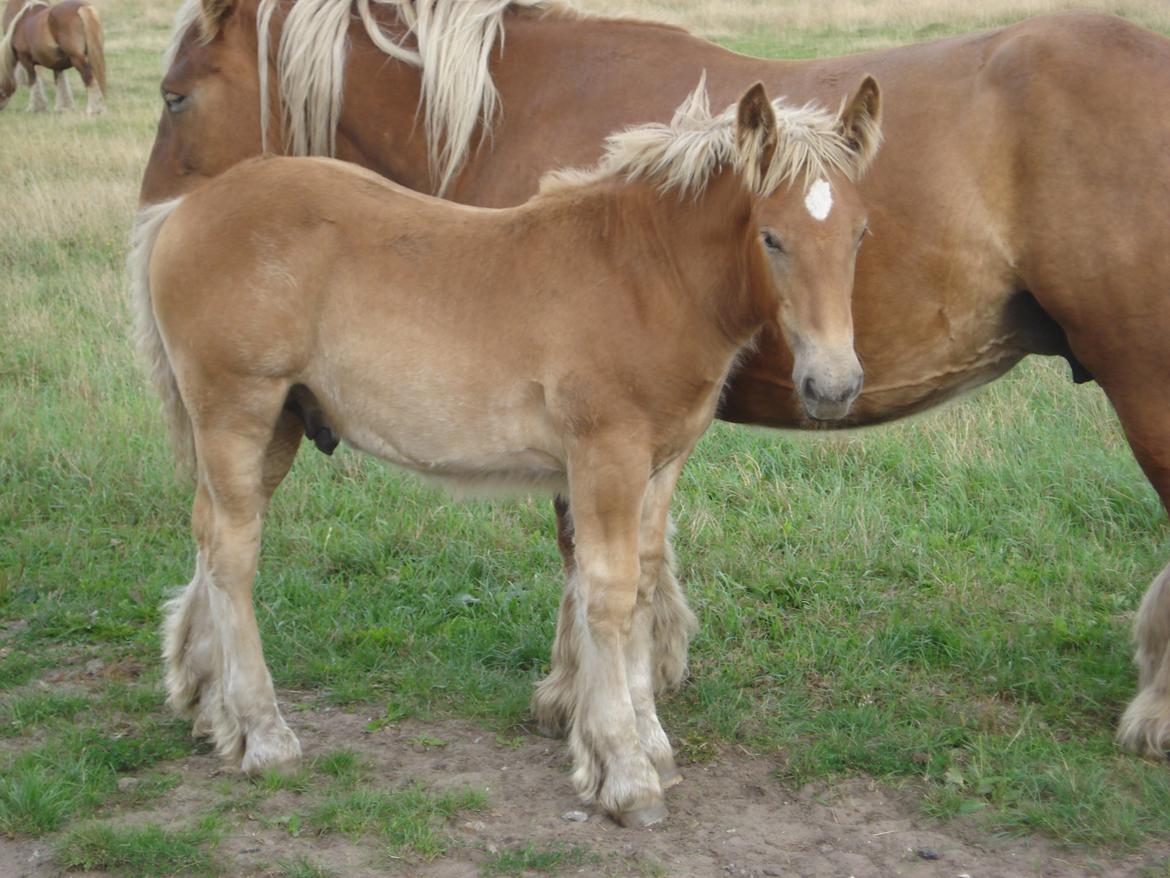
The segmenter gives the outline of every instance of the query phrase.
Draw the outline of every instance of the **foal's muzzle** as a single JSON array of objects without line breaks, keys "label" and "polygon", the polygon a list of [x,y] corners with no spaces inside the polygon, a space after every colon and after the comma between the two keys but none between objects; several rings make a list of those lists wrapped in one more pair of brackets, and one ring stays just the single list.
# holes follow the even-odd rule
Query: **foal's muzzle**
[{"label": "foal's muzzle", "polygon": [[800,395],[807,414],[812,418],[818,420],[836,420],[846,417],[853,402],[860,393],[862,385],[862,377],[859,370],[857,377],[846,385],[823,387],[811,376],[806,377],[801,384]]},{"label": "foal's muzzle", "polygon": [[852,404],[861,392],[863,381],[863,370],[851,347],[846,352],[833,356],[827,356],[822,353],[813,354],[806,358],[798,357],[793,377],[797,392],[808,416],[814,420],[827,421],[840,420],[848,414]]}]

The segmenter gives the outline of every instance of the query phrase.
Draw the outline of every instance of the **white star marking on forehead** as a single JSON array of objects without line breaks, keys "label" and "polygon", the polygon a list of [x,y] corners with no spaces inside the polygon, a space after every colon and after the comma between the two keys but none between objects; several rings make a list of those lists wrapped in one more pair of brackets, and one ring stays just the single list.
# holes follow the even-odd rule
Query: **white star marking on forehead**
[{"label": "white star marking on forehead", "polygon": [[807,193],[805,200],[805,205],[810,215],[819,222],[825,220],[831,212],[833,202],[830,184],[823,178],[814,182]]}]

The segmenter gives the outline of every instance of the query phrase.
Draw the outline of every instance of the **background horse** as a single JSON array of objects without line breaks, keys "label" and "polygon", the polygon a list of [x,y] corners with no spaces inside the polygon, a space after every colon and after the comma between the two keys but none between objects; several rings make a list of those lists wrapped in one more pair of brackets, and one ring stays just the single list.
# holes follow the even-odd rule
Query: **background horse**
[{"label": "background horse", "polygon": [[[203,0],[184,6],[163,87],[165,106],[140,193],[146,203],[184,192],[261,149],[264,129],[271,149],[332,152],[414,188],[473,204],[512,205],[532,194],[544,169],[592,161],[603,134],[626,124],[670,116],[670,98],[706,69],[714,100],[728,103],[741,82],[757,79],[794,99],[835,103],[864,70],[880,75],[886,99],[885,149],[861,185],[871,216],[872,238],[860,256],[854,302],[858,349],[868,380],[845,425],[874,424],[916,412],[998,377],[1028,354],[1065,356],[1077,381],[1097,379],[1117,411],[1131,447],[1166,508],[1170,506],[1170,316],[1164,279],[1170,275],[1170,230],[1163,200],[1170,183],[1164,145],[1170,138],[1170,41],[1114,17],[1081,15],[1042,18],[986,33],[841,58],[767,62],[729,52],[674,28],[637,21],[596,18],[533,2],[391,3],[309,0],[287,3]],[[1121,721],[1120,739],[1131,750],[1159,753],[1170,745],[1170,575],[1168,566],[1149,589],[1136,620],[1140,691]],[[723,397],[720,417],[777,427],[812,427],[789,380],[793,355],[777,329],[767,327]],[[660,687],[681,678],[692,618],[668,569],[658,589],[655,669]],[[560,541],[571,569],[572,533],[565,518]],[[547,704],[542,719],[554,727],[565,718]],[[561,626],[574,603],[567,592]],[[421,101],[425,125],[414,124]],[[554,680],[562,670],[554,649]]]},{"label": "background horse", "polygon": [[37,78],[36,66],[44,67],[54,72],[57,110],[72,108],[73,98],[65,73],[71,67],[79,72],[87,92],[87,114],[100,114],[105,110],[106,78],[101,24],[96,9],[86,0],[65,0],[52,6],[38,0],[9,0],[5,14],[3,38],[0,42],[0,109],[4,108],[15,92],[18,84],[16,74],[19,69],[30,88],[29,110],[34,111],[48,110],[43,81]]},{"label": "background horse", "polygon": [[525,206],[490,213],[419,196],[349,164],[319,159],[266,159],[242,165],[190,196],[145,210],[135,236],[136,310],[142,343],[168,408],[171,427],[197,459],[198,485],[193,517],[198,553],[195,578],[170,607],[166,640],[169,698],[249,773],[299,757],[299,743],[280,715],[253,616],[252,594],[264,509],[293,462],[305,427],[287,408],[291,394],[310,399],[333,433],[386,460],[461,485],[547,486],[567,497],[574,515],[581,607],[565,649],[574,662],[570,737],[576,789],[625,824],[653,824],[664,817],[663,789],[680,778],[656,713],[651,682],[653,597],[663,559],[669,502],[682,465],[709,424],[732,361],[768,319],[777,320],[798,354],[795,372],[809,410],[843,414],[860,389],[861,371],[852,346],[851,295],[855,256],[866,224],[853,182],[873,157],[879,136],[877,86],[868,78],[842,115],[772,104],[758,84],[724,114],[711,117],[702,84],[668,125],[645,126],[613,136],[597,170],[559,173]]}]

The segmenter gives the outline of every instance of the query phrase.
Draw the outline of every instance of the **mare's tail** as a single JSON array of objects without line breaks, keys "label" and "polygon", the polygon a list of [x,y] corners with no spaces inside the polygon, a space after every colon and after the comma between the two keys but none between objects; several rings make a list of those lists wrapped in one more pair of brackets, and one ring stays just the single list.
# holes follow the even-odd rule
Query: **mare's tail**
[{"label": "mare's tail", "polygon": [[134,319],[137,345],[149,377],[161,399],[174,450],[181,467],[194,472],[195,459],[192,427],[189,415],[180,395],[176,378],[161,336],[154,312],[150,286],[149,270],[152,252],[164,223],[182,201],[182,197],[147,206],[138,212],[131,234],[131,247],[127,262],[131,285],[131,306]]},{"label": "mare's tail", "polygon": [[85,38],[86,56],[98,85],[103,98],[108,97],[107,93],[103,41],[103,31],[97,11],[92,6],[84,5],[78,8],[78,13],[81,20]]}]

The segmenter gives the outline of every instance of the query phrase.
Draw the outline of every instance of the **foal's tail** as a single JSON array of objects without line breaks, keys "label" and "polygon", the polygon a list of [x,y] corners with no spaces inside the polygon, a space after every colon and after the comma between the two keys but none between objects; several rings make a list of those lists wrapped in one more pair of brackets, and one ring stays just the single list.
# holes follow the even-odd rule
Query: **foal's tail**
[{"label": "foal's tail", "polygon": [[127,262],[131,283],[131,305],[135,323],[135,334],[138,348],[149,376],[162,401],[174,451],[181,467],[190,472],[194,472],[195,460],[192,426],[189,415],[180,395],[177,381],[157,324],[151,295],[149,271],[152,252],[164,223],[182,201],[182,197],[148,206],[138,212],[131,234],[131,247]]},{"label": "foal's tail", "polygon": [[103,31],[97,11],[89,4],[78,7],[78,12],[84,32],[86,48],[86,56],[98,85],[103,98],[107,97],[106,78],[103,43]]}]

